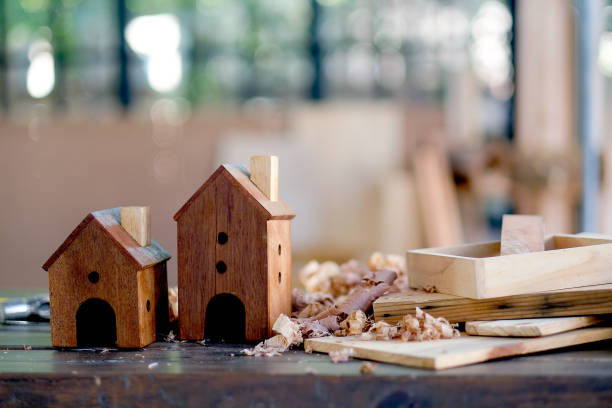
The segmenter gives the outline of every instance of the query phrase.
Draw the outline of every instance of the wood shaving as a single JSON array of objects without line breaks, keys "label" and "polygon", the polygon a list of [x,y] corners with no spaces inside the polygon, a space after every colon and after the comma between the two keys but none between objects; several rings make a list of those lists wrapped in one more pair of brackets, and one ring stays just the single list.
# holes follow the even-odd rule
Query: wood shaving
[{"label": "wood shaving", "polygon": [[354,310],[345,320],[340,323],[340,328],[345,331],[345,335],[354,336],[359,335],[368,330],[370,323],[367,317],[363,311],[359,310]]},{"label": "wood shaving", "polygon": [[171,330],[168,335],[164,338],[164,341],[170,343],[179,343],[179,341],[173,331]]},{"label": "wood shaving", "polygon": [[329,336],[330,334],[330,329],[329,329],[318,321],[312,321],[308,319],[299,319],[300,328],[304,338],[315,338]]},{"label": "wood shaving", "polygon": [[437,293],[438,291],[435,285],[427,285],[421,288],[424,292],[431,293]]},{"label": "wood shaving", "polygon": [[318,314],[325,310],[334,304],[335,300],[330,294],[322,292],[306,293],[299,289],[296,288],[292,290],[292,316],[299,318],[308,318]]},{"label": "wood shaving", "polygon": [[29,351],[32,350],[32,346],[28,345],[24,345],[24,349],[25,351]]},{"label": "wood shaving", "polygon": [[363,277],[369,272],[366,267],[355,260],[350,260],[339,267],[340,271],[337,275],[332,276],[330,279],[331,294],[336,298],[348,295],[353,288],[359,285]]},{"label": "wood shaving", "polygon": [[360,372],[363,374],[370,374],[374,373],[376,368],[376,364],[372,362],[365,362],[361,364],[360,368]]},{"label": "wood shaving", "polygon": [[444,318],[442,317],[435,318],[418,307],[415,310],[415,316],[409,315],[404,316],[400,323],[400,329],[398,334],[402,341],[420,341],[455,338],[460,336],[459,331]]},{"label": "wood shaving", "polygon": [[349,359],[355,355],[355,352],[353,348],[345,348],[340,350],[334,351],[333,350],[328,353],[330,358],[333,363],[347,362]]},{"label": "wood shaving", "polygon": [[394,284],[400,291],[408,291],[410,290],[407,271],[406,260],[404,256],[392,254],[383,255],[381,252],[374,252],[368,260],[367,265],[372,271],[386,269],[393,270],[398,276]]},{"label": "wood shaving", "polygon": [[174,321],[178,320],[178,287],[168,287],[168,297],[169,315],[169,319],[170,323],[174,322]]},{"label": "wood shaving", "polygon": [[285,315],[281,314],[274,323],[272,330],[276,335],[258,344],[252,349],[244,349],[240,352],[249,356],[263,356],[270,357],[278,355],[286,351],[292,346],[302,344],[303,340],[302,336],[302,332],[298,323]]},{"label": "wood shaving", "polygon": [[153,369],[159,366],[159,363],[157,362],[153,362],[148,365],[148,369]]},{"label": "wood shaving", "polygon": [[298,276],[300,281],[304,286],[308,292],[323,292],[330,293],[331,287],[331,277],[340,273],[340,269],[337,263],[330,261],[324,262],[320,264],[314,260],[308,263],[299,271]]},{"label": "wood shaving", "polygon": [[312,349],[311,345],[309,343],[305,343],[304,349],[305,353],[311,354],[313,350]]},{"label": "wood shaving", "polygon": [[289,343],[285,337],[281,335],[276,335],[258,344],[252,349],[244,349],[240,352],[249,356],[254,356],[259,357],[261,356],[270,357],[279,355],[284,352],[289,348]]},{"label": "wood shaving", "polygon": [[368,333],[376,340],[390,340],[397,336],[399,331],[399,328],[384,321],[380,321],[373,324]]},{"label": "wood shaving", "polygon": [[288,316],[281,314],[277,319],[274,324],[272,328],[273,332],[285,337],[289,345],[298,345],[302,344],[303,340],[302,333],[299,324],[292,320]]},{"label": "wood shaving", "polygon": [[399,339],[403,341],[423,341],[454,338],[460,336],[459,331],[444,318],[440,317],[436,318],[428,314],[421,309],[417,307],[414,316],[409,314],[403,317],[398,326],[392,325],[384,321],[380,321],[373,324],[367,332],[360,335],[360,340],[379,340],[381,341],[395,339]]}]

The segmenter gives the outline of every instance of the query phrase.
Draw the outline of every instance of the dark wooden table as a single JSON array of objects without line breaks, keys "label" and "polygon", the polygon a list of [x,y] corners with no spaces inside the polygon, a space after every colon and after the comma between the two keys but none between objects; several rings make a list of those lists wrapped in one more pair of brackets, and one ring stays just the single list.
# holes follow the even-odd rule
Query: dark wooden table
[{"label": "dark wooden table", "polygon": [[303,406],[326,407],[391,407],[528,406],[599,407],[612,406],[612,341],[608,341],[529,356],[508,359],[437,372],[377,363],[375,374],[360,375],[361,361],[355,360],[340,364],[332,364],[326,355],[292,351],[278,357],[268,358],[247,357],[239,354],[244,345],[201,345],[197,343],[156,343],[142,350],[131,351],[95,350],[61,351],[51,348],[48,325],[34,326],[0,326],[0,406],[103,406],[139,406],[292,407]]}]

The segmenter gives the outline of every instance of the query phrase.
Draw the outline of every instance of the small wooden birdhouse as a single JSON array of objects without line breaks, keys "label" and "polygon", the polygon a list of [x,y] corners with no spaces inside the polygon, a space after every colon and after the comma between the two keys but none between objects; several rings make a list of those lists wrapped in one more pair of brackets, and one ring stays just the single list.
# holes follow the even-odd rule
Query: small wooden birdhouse
[{"label": "small wooden birdhouse", "polygon": [[158,243],[150,238],[150,212],[148,207],[121,207],[89,213],[42,267],[49,273],[49,280],[52,344],[56,347],[72,347],[95,346],[130,348],[141,348],[155,341],[157,332],[164,332],[168,326],[168,306],[166,261],[171,257]]},{"label": "small wooden birdhouse", "polygon": [[295,215],[291,208],[277,197],[278,159],[273,156],[251,157],[251,173],[241,166],[221,165],[180,209],[174,217],[178,224],[178,263],[180,334],[183,339],[199,340],[205,338],[237,342],[244,341],[256,341],[270,336],[273,323],[281,313],[291,314],[291,250],[290,221]]}]

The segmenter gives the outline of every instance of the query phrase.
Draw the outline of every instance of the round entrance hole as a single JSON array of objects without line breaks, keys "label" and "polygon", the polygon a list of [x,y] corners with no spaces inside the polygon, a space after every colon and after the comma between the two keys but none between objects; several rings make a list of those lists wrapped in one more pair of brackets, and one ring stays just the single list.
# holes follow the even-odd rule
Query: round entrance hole
[{"label": "round entrance hole", "polygon": [[220,232],[217,237],[218,241],[219,244],[222,245],[226,244],[228,241],[228,235],[224,232]]},{"label": "round entrance hole", "polygon": [[94,271],[93,271],[88,274],[88,280],[92,283],[94,284],[98,282],[100,277],[98,272]]},{"label": "round entrance hole", "polygon": [[217,272],[223,274],[221,273],[225,273],[227,270],[227,266],[223,261],[219,261],[218,263],[217,261],[216,268]]}]

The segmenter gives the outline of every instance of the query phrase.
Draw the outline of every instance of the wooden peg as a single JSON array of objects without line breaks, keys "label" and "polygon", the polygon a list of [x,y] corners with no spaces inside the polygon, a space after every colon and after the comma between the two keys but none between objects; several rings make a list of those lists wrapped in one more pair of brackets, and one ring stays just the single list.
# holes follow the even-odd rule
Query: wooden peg
[{"label": "wooden peg", "polygon": [[141,207],[134,206],[130,207],[121,207],[121,226],[137,241],[140,246],[147,246],[151,245],[151,230],[150,207]]},{"label": "wooden peg", "polygon": [[271,201],[278,201],[278,156],[252,156],[250,159],[250,179],[266,196]]},{"label": "wooden peg", "polygon": [[502,222],[501,247],[501,255],[507,255],[532,252],[545,251],[544,226],[542,216],[518,215],[504,215]]}]

